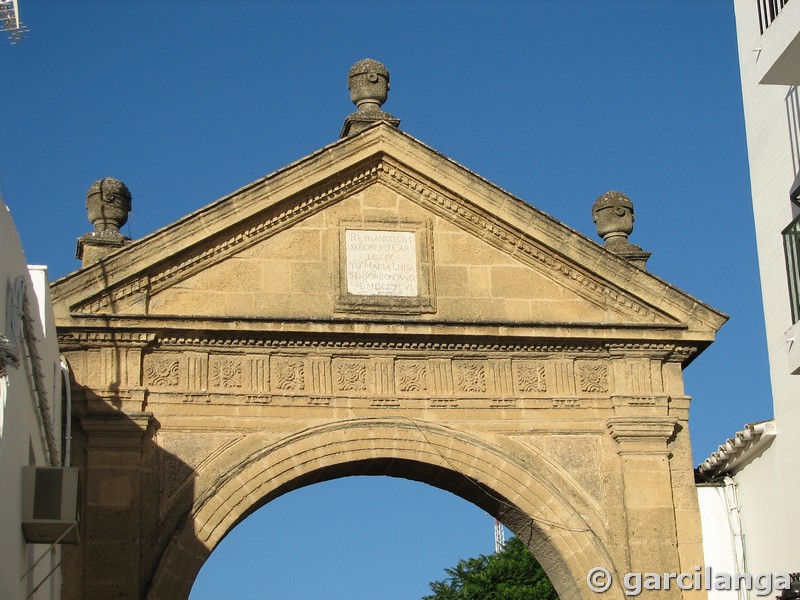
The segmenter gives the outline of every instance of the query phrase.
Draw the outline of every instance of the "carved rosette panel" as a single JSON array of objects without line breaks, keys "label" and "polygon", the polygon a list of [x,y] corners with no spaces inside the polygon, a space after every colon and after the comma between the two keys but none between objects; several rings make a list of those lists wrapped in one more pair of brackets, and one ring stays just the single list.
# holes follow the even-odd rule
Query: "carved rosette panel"
[{"label": "carved rosette panel", "polygon": [[342,391],[366,391],[367,387],[367,366],[365,361],[357,360],[344,360],[335,362],[335,373],[337,388]]},{"label": "carved rosette panel", "polygon": [[243,379],[243,363],[242,359],[234,357],[213,357],[210,363],[210,381],[213,386],[219,388],[242,388],[244,384]]},{"label": "carved rosette panel", "polygon": [[276,391],[301,391],[305,390],[305,381],[306,377],[305,370],[305,363],[301,360],[281,357],[272,361],[273,367],[273,373],[272,380]]},{"label": "carved rosette panel", "polygon": [[576,368],[579,387],[581,392],[590,393],[608,393],[610,388],[609,383],[608,365],[598,362],[576,362]]},{"label": "carved rosette panel", "polygon": [[150,355],[145,357],[144,362],[144,380],[146,386],[153,387],[177,387],[180,383],[180,358],[176,355]]},{"label": "carved rosette panel", "polygon": [[486,365],[485,361],[456,361],[454,364],[455,368],[457,389],[461,392],[474,393],[485,393],[487,390]]},{"label": "carved rosette panel", "polygon": [[395,365],[395,371],[397,379],[397,388],[399,392],[411,393],[428,392],[428,374],[427,363],[423,361],[404,361],[400,360]]},{"label": "carved rosette panel", "polygon": [[542,393],[547,392],[547,381],[545,367],[542,363],[526,361],[515,361],[515,381],[518,391],[524,393]]}]

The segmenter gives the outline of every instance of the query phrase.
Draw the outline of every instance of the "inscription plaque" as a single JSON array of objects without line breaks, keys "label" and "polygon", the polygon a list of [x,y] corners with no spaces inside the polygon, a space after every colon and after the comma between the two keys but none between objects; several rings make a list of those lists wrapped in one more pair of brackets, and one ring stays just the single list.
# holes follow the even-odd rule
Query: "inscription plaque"
[{"label": "inscription plaque", "polygon": [[416,234],[412,232],[367,230],[356,230],[346,229],[345,234],[346,272],[347,290],[349,294],[367,296],[415,297],[418,295]]}]

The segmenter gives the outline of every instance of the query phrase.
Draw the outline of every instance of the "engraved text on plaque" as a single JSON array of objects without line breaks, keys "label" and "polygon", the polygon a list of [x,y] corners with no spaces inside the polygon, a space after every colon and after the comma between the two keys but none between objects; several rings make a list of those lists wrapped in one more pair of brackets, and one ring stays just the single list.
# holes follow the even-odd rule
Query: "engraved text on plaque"
[{"label": "engraved text on plaque", "polygon": [[414,297],[418,295],[416,238],[414,232],[361,230],[353,230],[347,229],[345,233],[347,284],[347,293],[355,295],[376,296]]}]

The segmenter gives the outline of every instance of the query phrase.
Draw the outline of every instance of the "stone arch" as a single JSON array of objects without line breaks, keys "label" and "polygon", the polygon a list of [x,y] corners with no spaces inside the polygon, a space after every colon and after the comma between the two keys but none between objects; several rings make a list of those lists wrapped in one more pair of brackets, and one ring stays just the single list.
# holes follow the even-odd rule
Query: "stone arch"
[{"label": "stone arch", "polygon": [[[501,519],[515,534],[525,541],[546,570],[561,598],[593,598],[585,582],[588,571],[597,565],[619,573],[603,540],[609,539],[597,515],[586,516],[568,499],[577,492],[545,461],[531,454],[522,455],[464,432],[404,417],[352,419],[309,428],[253,453],[248,443],[227,450],[229,468],[221,473],[218,466],[210,473],[197,472],[196,498],[158,562],[146,596],[148,600],[186,598],[203,563],[229,531],[257,509],[285,493],[318,482],[354,475],[388,475],[419,481],[453,493]],[[609,598],[625,597],[616,585],[607,593]]]}]

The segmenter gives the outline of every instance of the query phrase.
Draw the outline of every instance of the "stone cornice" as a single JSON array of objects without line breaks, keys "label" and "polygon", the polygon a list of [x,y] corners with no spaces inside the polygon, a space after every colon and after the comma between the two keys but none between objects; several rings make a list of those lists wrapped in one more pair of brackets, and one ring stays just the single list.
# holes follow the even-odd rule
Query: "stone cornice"
[{"label": "stone cornice", "polygon": [[115,331],[60,331],[58,335],[59,349],[64,350],[73,350],[88,346],[97,347],[119,347],[144,348],[158,338],[155,333]]},{"label": "stone cornice", "polygon": [[[207,347],[236,349],[261,348],[312,348],[384,350],[481,352],[486,353],[503,352],[568,353],[578,355],[611,357],[632,356],[671,360],[674,353],[682,355],[684,348],[671,343],[633,342],[610,344],[601,340],[570,343],[530,339],[523,341],[525,331],[511,341],[512,333],[506,329],[504,342],[497,342],[496,334],[487,336],[485,332],[462,331],[458,337],[447,333],[437,335],[428,331],[423,339],[410,340],[406,336],[415,332],[411,330],[393,333],[389,330],[367,336],[359,331],[319,334],[309,337],[302,333],[284,330],[259,332],[247,331],[208,331],[201,335],[186,335],[175,329],[167,329],[159,333],[117,330],[103,331],[62,328],[59,332],[59,344],[62,349],[76,349],[90,345],[94,347],[130,346],[143,348],[149,345],[182,347]],[[619,346],[626,348],[623,355],[618,350]]]},{"label": "stone cornice", "polygon": [[653,454],[669,456],[670,454],[667,443],[674,433],[678,419],[674,417],[634,416],[620,416],[608,418],[607,425],[610,435],[619,445],[618,454],[649,455]]},{"label": "stone cornice", "polygon": [[155,420],[151,412],[135,413],[108,412],[82,415],[80,421],[81,426],[88,436],[90,445],[94,447],[137,447],[141,445],[144,436]]}]

